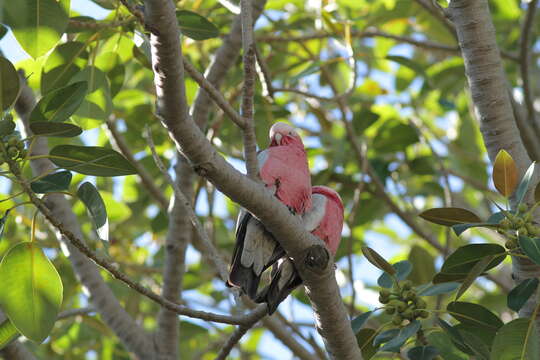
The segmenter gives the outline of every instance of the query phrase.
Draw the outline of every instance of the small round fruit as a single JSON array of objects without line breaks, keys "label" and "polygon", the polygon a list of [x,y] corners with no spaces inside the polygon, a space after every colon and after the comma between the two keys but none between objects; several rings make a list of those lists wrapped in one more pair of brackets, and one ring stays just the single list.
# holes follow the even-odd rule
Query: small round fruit
[{"label": "small round fruit", "polygon": [[380,293],[380,295],[385,297],[389,297],[391,294],[390,290],[384,288],[382,289],[381,289],[379,293]]},{"label": "small round fruit", "polygon": [[412,288],[412,282],[409,280],[407,280],[402,283],[402,287],[404,290],[408,290]]},{"label": "small round fruit", "polygon": [[391,315],[395,313],[396,309],[393,307],[385,307],[385,313],[389,315]]},{"label": "small round fruit", "polygon": [[527,212],[528,208],[527,204],[523,203],[521,203],[518,207],[518,211],[521,213]]},{"label": "small round fruit", "polygon": [[392,323],[397,326],[401,325],[401,324],[403,321],[403,317],[399,314],[395,314],[392,319]]},{"label": "small round fruit", "polygon": [[510,220],[506,218],[505,218],[500,221],[500,225],[503,229],[507,230],[510,229],[510,228],[512,224]]},{"label": "small round fruit", "polygon": [[16,146],[19,141],[19,140],[16,136],[12,135],[10,136],[9,136],[7,140],[8,146]]},{"label": "small round fruit", "polygon": [[25,149],[22,149],[21,151],[20,149],[19,156],[21,159],[27,158],[26,157],[28,153],[29,152]]},{"label": "small round fruit", "polygon": [[422,310],[419,315],[420,317],[425,319],[429,317],[429,312],[425,310]]},{"label": "small round fruit", "polygon": [[406,302],[400,301],[399,302],[396,307],[396,308],[398,312],[402,312],[406,310],[407,306]]},{"label": "small round fruit", "polygon": [[415,302],[416,308],[419,309],[424,309],[428,306],[427,305],[426,301],[421,298],[417,298]]},{"label": "small round fruit", "polygon": [[15,158],[18,154],[19,152],[17,148],[16,147],[10,146],[7,150],[7,154],[11,159]]},{"label": "small round fruit", "polygon": [[381,295],[379,297],[379,302],[382,304],[387,304],[389,302],[389,298],[387,297],[385,297]]}]

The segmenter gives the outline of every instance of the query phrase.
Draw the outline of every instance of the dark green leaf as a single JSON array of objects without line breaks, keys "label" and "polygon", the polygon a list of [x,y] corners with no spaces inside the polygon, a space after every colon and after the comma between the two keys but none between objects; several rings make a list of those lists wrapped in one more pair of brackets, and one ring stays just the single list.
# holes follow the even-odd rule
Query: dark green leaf
[{"label": "dark green leaf", "polygon": [[17,98],[20,92],[20,83],[19,76],[15,68],[11,62],[3,57],[0,56],[0,112],[4,111],[12,106]]},{"label": "dark green leaf", "polygon": [[540,238],[530,238],[526,236],[518,235],[518,241],[520,246],[523,252],[535,263],[540,265]]},{"label": "dark green leaf", "polygon": [[378,347],[373,345],[373,340],[376,335],[376,331],[372,329],[368,328],[363,328],[357,333],[356,337],[358,345],[362,353],[363,359],[368,360],[377,352]]},{"label": "dark green leaf", "polygon": [[419,214],[419,216],[426,220],[440,225],[449,226],[460,224],[476,223],[480,223],[481,219],[477,215],[470,211],[465,209],[459,208],[448,207],[446,208],[435,208],[427,210]]},{"label": "dark green leaf", "polygon": [[[396,271],[396,278],[400,281],[405,280],[411,272],[413,267],[412,263],[406,260],[403,260],[392,265]],[[393,284],[392,278],[388,273],[384,272],[377,280],[379,286],[387,288],[391,288]]]},{"label": "dark green leaf", "polygon": [[379,350],[382,351],[399,352],[401,347],[410,337],[414,335],[420,330],[421,326],[420,322],[418,320],[414,320],[406,326],[400,330],[399,334],[395,337],[383,345]]},{"label": "dark green leaf", "polygon": [[100,239],[107,241],[109,240],[109,228],[106,208],[104,202],[96,188],[90,182],[85,182],[78,188],[77,195],[85,205],[89,212],[94,222]]},{"label": "dark green leaf", "polygon": [[444,282],[446,283],[434,284],[429,284],[427,286],[417,289],[419,296],[432,296],[450,293],[456,290],[461,284],[457,282]]},{"label": "dark green leaf", "polygon": [[473,325],[471,326],[487,328],[491,330],[496,330],[502,326],[503,322],[493,313],[481,305],[467,302],[452,302],[447,305],[447,310],[452,317],[464,324]]},{"label": "dark green leaf", "polygon": [[438,319],[439,324],[444,331],[452,338],[452,340],[466,348],[468,348],[468,347],[465,343],[463,338],[458,330],[445,321],[441,319]]},{"label": "dark green leaf", "polygon": [[540,359],[540,354],[538,346],[536,327],[533,320],[526,318],[520,318],[512,321],[501,327],[497,333],[493,343],[490,360],[497,360],[520,359],[526,360],[533,359]]},{"label": "dark green leaf", "polygon": [[14,245],[4,257],[0,265],[0,277],[2,281],[2,291],[0,291],[0,306],[15,327],[26,337],[38,343],[42,342],[49,334],[55,322],[62,303],[62,282],[57,271],[38,245],[30,242],[25,242]]},{"label": "dark green leaf", "polygon": [[433,256],[424,248],[417,245],[413,245],[409,254],[408,259],[414,266],[411,273],[408,278],[416,285],[423,284],[430,282],[436,272],[435,269]]},{"label": "dark green leaf", "polygon": [[374,346],[378,346],[390,340],[395,338],[399,333],[401,329],[394,328],[396,329],[391,329],[378,334],[375,338],[374,337],[373,344]]},{"label": "dark green leaf", "polygon": [[517,168],[513,159],[508,152],[503,149],[501,149],[497,155],[493,165],[493,180],[495,187],[499,192],[502,196],[509,197],[513,193],[517,185],[518,179],[518,173]]},{"label": "dark green leaf", "polygon": [[362,246],[362,251],[367,260],[372,264],[378,268],[390,274],[391,275],[395,275],[396,271],[387,261],[374,250],[368,247],[364,246],[363,248]]},{"label": "dark green leaf", "polygon": [[76,137],[82,133],[82,129],[75,125],[68,123],[37,122],[30,123],[30,128],[34,135],[50,137]]},{"label": "dark green leaf", "polygon": [[507,306],[514,311],[518,312],[536,290],[540,281],[536,278],[531,278],[523,281],[511,290],[507,297]]},{"label": "dark green leaf", "polygon": [[69,187],[72,177],[71,172],[67,171],[59,171],[59,172],[52,174],[46,176],[42,178],[32,182],[30,185],[32,190],[36,193],[45,193],[63,191],[67,191]]},{"label": "dark green leaf", "polygon": [[410,349],[407,353],[407,357],[411,360],[433,360],[438,354],[439,356],[439,351],[433,346],[417,346],[415,347]]},{"label": "dark green leaf", "polygon": [[487,255],[498,255],[486,268],[486,271],[496,266],[503,260],[506,255],[506,251],[504,247],[496,244],[469,244],[459,248],[448,257],[441,268],[441,273],[450,274],[468,274],[475,264]]},{"label": "dark green leaf", "polygon": [[465,355],[459,350],[456,347],[453,343],[451,337],[445,332],[436,330],[427,334],[427,340],[429,344],[437,348],[440,353],[440,356],[445,360],[469,360],[469,356]]},{"label": "dark green leaf", "polygon": [[455,300],[458,300],[469,287],[473,284],[477,277],[481,275],[486,269],[489,264],[493,259],[495,255],[490,255],[483,258],[476,263],[467,275],[457,293]]},{"label": "dark green leaf", "polygon": [[176,13],[181,33],[195,40],[203,40],[220,36],[219,35],[219,30],[214,24],[204,17],[196,13],[190,11],[184,10],[177,10]]},{"label": "dark green leaf", "polygon": [[369,311],[362,314],[358,316],[354,319],[351,322],[351,326],[352,328],[354,333],[356,334],[359,332],[363,325],[368,319],[371,315],[373,311]]},{"label": "dark green leaf", "polygon": [[[475,356],[475,359],[482,360],[489,360],[490,354],[490,350],[488,345],[483,342],[481,338],[477,336],[478,330],[473,333],[463,330],[459,330],[462,335],[464,342],[467,346],[468,353]],[[458,326],[455,327],[458,328]]]},{"label": "dark green leaf", "polygon": [[46,94],[33,109],[30,118],[30,122],[45,122],[49,121],[54,122],[62,122],[66,120],[78,109],[85,97],[87,90],[87,81],[80,81],[52,91]]},{"label": "dark green leaf", "polygon": [[410,59],[402,56],[387,55],[386,59],[397,63],[410,69],[417,73],[418,75],[425,76],[425,72],[424,67]]},{"label": "dark green leaf", "polygon": [[9,319],[5,319],[0,325],[0,350],[10,343],[11,341],[17,337],[19,333],[13,324]]},{"label": "dark green leaf", "polygon": [[456,235],[456,236],[460,236],[463,232],[471,228],[478,227],[497,227],[498,225],[499,224],[494,224],[487,222],[483,222],[485,223],[476,223],[462,224],[454,225],[453,224],[452,229]]},{"label": "dark green leaf", "polygon": [[368,109],[361,108],[362,110],[354,113],[352,122],[356,135],[360,135],[368,128],[378,120],[380,116]]},{"label": "dark green leaf", "polygon": [[516,197],[517,207],[522,202],[529,187],[529,185],[535,169],[535,162],[533,162],[529,167],[524,175],[517,188],[516,193]]},{"label": "dark green leaf", "polygon": [[135,169],[128,160],[114,150],[102,147],[91,147],[71,145],[58,145],[50,151],[51,160],[59,167],[71,170],[82,174],[100,176],[122,176],[136,173]]}]

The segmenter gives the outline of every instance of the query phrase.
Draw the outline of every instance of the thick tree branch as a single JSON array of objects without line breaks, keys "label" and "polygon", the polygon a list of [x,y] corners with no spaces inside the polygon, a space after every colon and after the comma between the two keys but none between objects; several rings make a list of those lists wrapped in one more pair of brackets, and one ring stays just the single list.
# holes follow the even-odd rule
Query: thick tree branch
[{"label": "thick tree branch", "polygon": [[[128,349],[140,357],[152,359],[153,344],[151,338],[128,314],[120,304],[101,276],[97,267],[81,252],[62,236],[58,238],[66,245],[69,252],[68,256],[77,275],[83,286],[89,291],[91,303],[102,316],[104,321],[119,338]],[[75,237],[82,238],[82,233],[76,217],[72,210],[69,202],[61,195],[49,195],[47,199],[46,206],[40,201],[43,209],[56,219],[60,219],[63,228]],[[31,89],[27,86],[22,76],[21,83],[25,84],[22,88],[21,93],[15,105],[16,110],[23,122],[27,134],[31,134],[28,125],[28,119],[31,111],[35,105],[35,99]],[[44,174],[54,168],[53,164],[47,159],[35,159],[30,162],[35,175]],[[31,156],[48,154],[47,140],[41,136],[35,142]],[[86,246],[81,240],[81,245]]]}]

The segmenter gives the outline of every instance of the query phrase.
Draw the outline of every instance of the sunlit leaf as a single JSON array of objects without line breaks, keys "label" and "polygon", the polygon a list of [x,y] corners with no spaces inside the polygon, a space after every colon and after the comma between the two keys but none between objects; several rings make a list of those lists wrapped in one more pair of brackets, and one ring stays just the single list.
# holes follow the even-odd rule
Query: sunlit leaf
[{"label": "sunlit leaf", "polygon": [[55,90],[50,92],[42,98],[34,108],[30,116],[30,122],[45,122],[49,121],[54,122],[61,122],[66,120],[78,109],[85,97],[87,89],[87,83],[83,81],[80,81]]},{"label": "sunlit leaf", "polygon": [[513,193],[517,185],[518,181],[518,173],[517,168],[513,159],[510,154],[503,149],[501,149],[497,155],[493,165],[493,180],[495,187],[499,192],[502,196],[509,197]]},{"label": "sunlit leaf", "polygon": [[540,359],[535,322],[527,318],[520,318],[512,321],[506,324],[499,329],[494,340],[491,355],[491,360],[524,359]]},{"label": "sunlit leaf", "polygon": [[0,265],[0,277],[2,281],[2,291],[0,291],[0,306],[13,324],[24,336],[38,343],[42,342],[49,334],[54,324],[62,302],[62,283],[58,273],[41,248],[34,243],[25,242],[14,245],[4,257]]},{"label": "sunlit leaf", "polygon": [[104,176],[122,176],[137,173],[133,165],[119,153],[111,149],[100,147],[91,147],[71,145],[58,145],[50,151],[51,160],[59,167],[87,175]]},{"label": "sunlit leaf", "polygon": [[109,241],[109,228],[106,208],[104,202],[95,186],[88,182],[81,184],[77,192],[77,195],[85,205],[89,212],[93,220],[100,238],[102,240]]},{"label": "sunlit leaf", "polygon": [[69,187],[72,177],[71,172],[67,171],[61,171],[48,175],[38,180],[34,181],[30,185],[32,190],[36,193],[45,193],[63,191],[67,191]]},{"label": "sunlit leaf", "polygon": [[414,266],[408,278],[410,280],[416,285],[423,284],[430,282],[436,272],[435,269],[433,256],[426,250],[422,247],[414,244],[411,248],[408,259]]},{"label": "sunlit leaf", "polygon": [[19,335],[19,333],[13,324],[8,318],[1,323],[0,324],[0,350],[7,345],[14,339]]},{"label": "sunlit leaf", "polygon": [[470,211],[465,209],[457,208],[435,208],[424,211],[418,215],[428,221],[441,225],[450,226],[458,224],[473,223],[480,223],[481,219],[477,215]]}]

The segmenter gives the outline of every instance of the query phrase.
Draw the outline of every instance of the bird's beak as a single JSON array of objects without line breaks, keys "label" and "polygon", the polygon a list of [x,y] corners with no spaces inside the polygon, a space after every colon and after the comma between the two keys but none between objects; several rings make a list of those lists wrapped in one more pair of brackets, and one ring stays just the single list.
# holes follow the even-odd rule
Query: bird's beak
[{"label": "bird's beak", "polygon": [[275,140],[278,145],[281,145],[282,135],[280,133],[276,133],[274,137]]}]

